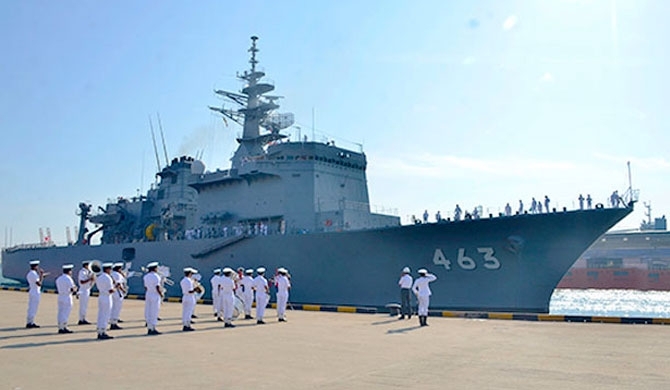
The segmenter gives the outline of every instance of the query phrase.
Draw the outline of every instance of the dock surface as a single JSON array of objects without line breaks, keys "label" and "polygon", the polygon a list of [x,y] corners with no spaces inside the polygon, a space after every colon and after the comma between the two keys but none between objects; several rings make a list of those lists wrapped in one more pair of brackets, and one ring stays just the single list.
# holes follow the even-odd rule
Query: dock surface
[{"label": "dock surface", "polygon": [[[365,314],[287,311],[288,323],[278,323],[274,309],[266,310],[266,325],[256,325],[255,320],[236,320],[236,328],[224,329],[221,322],[216,322],[210,305],[196,305],[195,332],[181,332],[181,304],[168,302],[162,306],[158,328],[164,334],[147,337],[143,319],[144,301],[127,299],[122,310],[123,330],[108,331],[114,340],[97,341],[95,325],[76,326],[78,304],[76,300],[70,319],[72,334],[56,334],[56,294],[43,294],[36,321],[40,329],[25,329],[27,292],[0,291],[0,389],[181,389],[185,388],[212,389],[492,389],[660,389],[670,387],[670,326],[617,324],[514,321],[429,317],[429,327],[419,328],[418,319],[398,320],[385,314]],[[94,322],[97,316],[97,298],[91,297],[87,320]]]}]

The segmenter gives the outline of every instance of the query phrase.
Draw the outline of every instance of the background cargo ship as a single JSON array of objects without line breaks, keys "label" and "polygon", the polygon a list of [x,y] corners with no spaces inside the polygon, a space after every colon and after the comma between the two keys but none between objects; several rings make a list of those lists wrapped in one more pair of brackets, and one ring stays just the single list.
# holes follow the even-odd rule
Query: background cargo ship
[{"label": "background cargo ship", "polygon": [[[340,148],[329,142],[290,142],[279,132],[294,123],[292,114],[277,114],[279,96],[268,95],[275,85],[260,81],[266,74],[256,68],[256,37],[252,37],[250,69],[237,76],[247,83],[240,92],[214,91],[237,108],[209,107],[244,128],[230,168],[208,173],[200,160],[185,156],[174,159],[158,172],[159,182],[143,196],[117,199],[92,214],[92,206],[81,202],[79,237],[74,245],[13,247],[3,251],[3,271],[6,277],[24,280],[29,259],[40,258],[43,268],[51,274],[44,284],[51,287],[62,263],[91,259],[126,262],[131,293],[143,294],[139,272],[144,264],[156,260],[161,262],[164,276],[178,278],[184,266],[198,267],[207,279],[214,268],[224,266],[252,268],[262,265],[269,269],[288,267],[293,279],[291,302],[382,307],[398,299],[397,280],[402,267],[427,268],[439,277],[432,285],[431,307],[449,309],[547,312],[552,291],[569,267],[592,242],[632,211],[632,201],[590,210],[555,210],[542,214],[524,214],[400,226],[400,218],[371,212],[366,179],[367,159],[363,152]],[[180,296],[179,286],[167,286],[168,295]],[[99,233],[101,244],[91,245],[93,237]],[[90,223],[97,227],[89,232]]]},{"label": "background cargo ship", "polygon": [[623,231],[607,233],[599,239],[579,258],[562,279],[557,287],[561,288],[590,289],[622,289],[653,290],[670,291],[670,234],[667,230],[667,222],[665,216],[651,220],[650,211],[648,206],[647,214],[649,220],[642,223],[640,229],[636,231]]}]

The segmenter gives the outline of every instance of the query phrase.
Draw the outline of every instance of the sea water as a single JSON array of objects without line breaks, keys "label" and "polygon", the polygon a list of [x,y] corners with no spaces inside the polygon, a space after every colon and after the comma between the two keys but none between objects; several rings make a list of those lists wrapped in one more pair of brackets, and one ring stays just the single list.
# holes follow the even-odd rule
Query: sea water
[{"label": "sea water", "polygon": [[609,290],[591,289],[582,290],[576,289],[555,289],[550,302],[550,314],[596,316],[631,317],[660,318],[670,318],[670,291],[648,291],[607,289]]}]

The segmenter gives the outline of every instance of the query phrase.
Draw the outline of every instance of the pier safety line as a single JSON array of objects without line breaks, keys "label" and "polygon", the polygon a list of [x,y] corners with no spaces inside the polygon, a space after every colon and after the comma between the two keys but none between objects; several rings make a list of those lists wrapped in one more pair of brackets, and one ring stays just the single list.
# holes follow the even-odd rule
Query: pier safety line
[{"label": "pier safety line", "polygon": [[[628,324],[647,324],[670,325],[670,318],[625,317],[605,316],[591,316],[521,313],[493,312],[465,311],[440,311],[434,310],[429,312],[430,317],[440,317],[472,319],[513,320],[521,321],[556,322],[597,323]],[[364,307],[289,303],[289,308],[293,310],[371,314],[387,314],[391,311],[373,307]],[[28,292],[28,287],[0,286],[0,290]],[[130,294],[125,299],[144,300],[144,295]],[[166,301],[176,303],[182,302],[180,297],[168,297]],[[211,304],[211,300],[200,299],[197,303]],[[44,289],[43,292],[56,294],[56,289]],[[271,303],[269,307],[276,308],[276,303]],[[91,296],[97,296],[98,292],[92,292]]]}]

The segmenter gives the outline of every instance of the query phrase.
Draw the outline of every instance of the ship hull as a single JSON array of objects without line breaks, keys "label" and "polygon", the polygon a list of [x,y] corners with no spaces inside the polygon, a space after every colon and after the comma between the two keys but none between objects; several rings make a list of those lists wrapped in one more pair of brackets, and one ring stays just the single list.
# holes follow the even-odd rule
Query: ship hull
[{"label": "ship hull", "polygon": [[[403,226],[371,230],[293,235],[261,235],[226,241],[211,239],[150,242],[5,250],[3,254],[3,272],[5,277],[25,281],[29,260],[39,258],[43,268],[52,274],[45,281],[45,287],[52,287],[63,263],[79,264],[86,259],[97,259],[105,262],[132,261],[131,270],[139,271],[140,267],[151,261],[158,261],[169,267],[172,278],[179,281],[183,267],[193,266],[203,273],[203,284],[209,289],[208,281],[213,269],[224,266],[249,268],[266,267],[270,277],[279,266],[287,267],[292,276],[291,302],[302,303],[380,307],[399,300],[398,281],[402,267],[409,266],[413,272],[424,267],[439,278],[431,284],[431,308],[457,310],[482,310],[524,312],[548,312],[551,294],[567,270],[596,239],[631,212],[633,208],[615,208],[505,217]],[[129,284],[133,294],[144,294],[141,277],[130,277]],[[170,296],[181,296],[177,283],[167,289]]]}]

